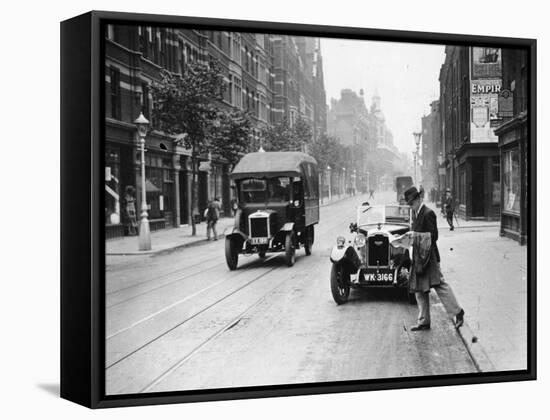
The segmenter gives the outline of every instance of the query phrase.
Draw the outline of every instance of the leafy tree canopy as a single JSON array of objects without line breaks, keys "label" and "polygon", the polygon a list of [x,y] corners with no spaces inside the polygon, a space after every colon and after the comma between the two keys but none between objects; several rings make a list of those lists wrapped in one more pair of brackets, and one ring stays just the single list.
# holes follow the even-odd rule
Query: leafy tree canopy
[{"label": "leafy tree canopy", "polygon": [[196,63],[190,65],[183,76],[171,73],[165,70],[161,71],[161,81],[152,84],[152,92],[154,100],[153,118],[158,129],[170,135],[179,135],[188,133],[184,140],[186,147],[193,149],[194,153],[199,154],[204,153],[208,150],[211,130],[218,117],[218,113],[214,101],[222,99],[223,91],[223,77],[216,62],[212,61],[207,65]]}]

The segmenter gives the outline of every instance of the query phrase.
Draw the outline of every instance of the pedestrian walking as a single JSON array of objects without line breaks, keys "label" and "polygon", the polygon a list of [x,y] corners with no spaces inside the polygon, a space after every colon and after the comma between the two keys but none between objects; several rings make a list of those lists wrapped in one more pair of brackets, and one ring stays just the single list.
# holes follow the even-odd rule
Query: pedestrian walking
[{"label": "pedestrian walking", "polygon": [[455,230],[454,229],[453,220],[454,209],[455,211],[454,205],[454,201],[451,192],[449,188],[445,190],[447,191],[446,192],[444,204],[444,209],[447,222],[449,224],[450,230],[451,231]]},{"label": "pedestrian walking", "polygon": [[126,234],[130,236],[134,236],[138,234],[137,224],[136,203],[135,193],[135,189],[132,185],[128,185],[125,189],[124,198],[123,196],[124,204],[125,228]]},{"label": "pedestrian walking", "polygon": [[[440,256],[437,245],[438,236],[437,217],[433,210],[425,205],[418,189],[414,186],[405,191],[405,199],[408,205],[412,207],[414,219],[411,231],[414,239],[413,244],[413,262],[410,273],[409,288],[414,291],[419,311],[417,324],[411,327],[411,331],[427,330],[431,327],[429,300],[430,289],[434,288],[448,313],[453,316],[456,328],[462,327],[464,320],[464,311],[458,303],[450,285],[445,281],[440,268]],[[424,233],[430,235],[420,235]]]},{"label": "pedestrian walking", "polygon": [[232,216],[235,216],[238,209],[238,203],[236,198],[234,198],[230,201]]},{"label": "pedestrian walking", "polygon": [[219,198],[215,197],[208,205],[206,212],[207,230],[207,240],[211,240],[211,231],[213,234],[213,239],[217,241],[217,234],[216,227],[219,217],[221,206]]},{"label": "pedestrian walking", "polygon": [[375,190],[371,188],[369,191],[369,198],[374,198],[374,194]]}]

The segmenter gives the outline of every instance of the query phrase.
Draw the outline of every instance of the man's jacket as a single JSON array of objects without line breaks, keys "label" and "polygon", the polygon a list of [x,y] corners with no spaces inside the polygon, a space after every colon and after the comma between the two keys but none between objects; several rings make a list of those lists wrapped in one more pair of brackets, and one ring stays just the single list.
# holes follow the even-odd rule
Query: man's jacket
[{"label": "man's jacket", "polygon": [[431,234],[431,238],[432,248],[435,253],[438,262],[440,262],[440,256],[437,245],[438,236],[437,221],[437,217],[434,211],[429,208],[424,204],[414,219],[412,227],[412,231],[417,232],[428,232]]},{"label": "man's jacket", "polygon": [[418,233],[413,235],[414,240],[413,245],[413,265],[410,273],[409,288],[411,292],[425,292],[429,291],[431,287],[438,286],[441,280],[441,273],[439,265],[440,259],[439,251],[437,247],[438,234],[436,214],[424,204],[413,221],[412,231]]}]

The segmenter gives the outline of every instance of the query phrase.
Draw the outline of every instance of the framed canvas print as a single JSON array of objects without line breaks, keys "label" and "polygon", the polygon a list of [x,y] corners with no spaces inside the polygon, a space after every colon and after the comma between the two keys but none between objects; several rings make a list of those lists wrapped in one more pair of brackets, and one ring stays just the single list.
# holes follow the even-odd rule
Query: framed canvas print
[{"label": "framed canvas print", "polygon": [[536,379],[535,164],[536,142],[536,40],[118,13],[91,12],[61,23],[61,163],[62,227],[61,396],[92,408],[526,380]]}]

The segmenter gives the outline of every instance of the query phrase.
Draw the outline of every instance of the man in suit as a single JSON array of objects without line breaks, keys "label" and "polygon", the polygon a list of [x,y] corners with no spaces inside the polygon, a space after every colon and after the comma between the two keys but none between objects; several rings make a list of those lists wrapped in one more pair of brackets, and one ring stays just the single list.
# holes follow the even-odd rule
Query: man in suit
[{"label": "man in suit", "polygon": [[422,233],[431,233],[431,242],[430,257],[426,266],[421,270],[414,266],[411,269],[411,284],[414,284],[415,295],[419,310],[418,321],[416,325],[411,327],[411,331],[430,330],[430,317],[429,296],[430,288],[434,288],[448,313],[454,317],[456,328],[462,327],[464,320],[464,310],[460,307],[450,286],[445,281],[440,269],[440,255],[437,246],[438,235],[437,222],[437,218],[435,212],[426,206],[423,202],[422,196],[416,187],[412,186],[403,194],[407,203],[413,209],[413,218],[412,231]]}]

